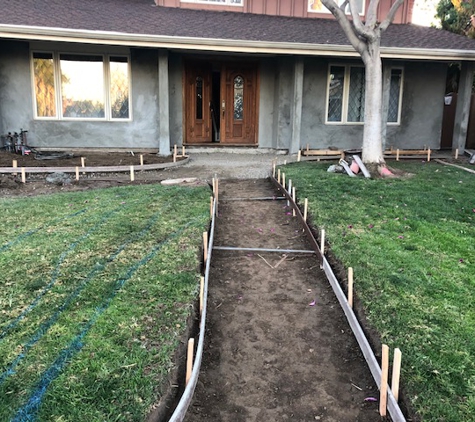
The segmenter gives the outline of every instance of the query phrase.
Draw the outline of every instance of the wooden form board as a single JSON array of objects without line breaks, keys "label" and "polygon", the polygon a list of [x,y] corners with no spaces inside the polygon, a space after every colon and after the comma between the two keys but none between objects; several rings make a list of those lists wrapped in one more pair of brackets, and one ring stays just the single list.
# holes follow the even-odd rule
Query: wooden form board
[{"label": "wooden form board", "polygon": [[337,150],[326,149],[318,150],[314,150],[306,149],[301,152],[305,156],[324,156],[322,157],[329,156],[338,156],[343,157],[344,155],[344,151],[339,149]]},{"label": "wooden form board", "polygon": [[[81,172],[88,173],[124,172],[130,172],[130,165],[123,165],[121,166],[103,166],[91,167],[87,166],[83,167],[79,167]],[[67,167],[25,167],[26,173],[51,173],[55,172],[74,173],[76,172],[76,166],[71,166]],[[134,166],[136,170],[156,170],[184,164],[190,159],[186,158],[176,163],[165,163],[147,164]],[[0,174],[7,173],[18,172],[18,167],[0,167]]]},{"label": "wooden form board", "polygon": [[396,157],[396,160],[399,160],[399,158],[405,158],[412,157],[423,156],[427,157],[427,159],[429,162],[432,151],[431,149],[413,149],[415,150],[409,149],[392,149],[384,151],[384,156],[387,157]]}]

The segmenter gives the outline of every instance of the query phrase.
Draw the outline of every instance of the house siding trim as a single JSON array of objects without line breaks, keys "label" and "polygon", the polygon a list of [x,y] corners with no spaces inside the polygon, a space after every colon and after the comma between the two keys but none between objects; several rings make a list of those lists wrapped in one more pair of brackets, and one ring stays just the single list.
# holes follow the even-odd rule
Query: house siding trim
[{"label": "house siding trim", "polygon": [[[358,53],[349,45],[320,44],[239,40],[168,36],[135,34],[101,31],[79,30],[56,28],[10,25],[0,25],[0,38],[42,41],[50,41],[95,44],[103,44],[119,46],[163,48],[202,51],[232,52],[270,54],[282,54],[330,56],[351,57],[359,57]],[[475,61],[475,50],[403,48],[381,46],[381,58],[402,59],[437,60],[456,60]]]}]

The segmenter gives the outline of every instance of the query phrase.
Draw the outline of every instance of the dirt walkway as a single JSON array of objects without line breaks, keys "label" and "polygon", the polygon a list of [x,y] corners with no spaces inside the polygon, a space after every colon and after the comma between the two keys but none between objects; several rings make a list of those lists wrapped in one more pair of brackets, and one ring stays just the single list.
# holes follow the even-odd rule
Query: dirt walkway
[{"label": "dirt walkway", "polygon": [[[203,364],[195,396],[187,415],[186,422],[212,421],[216,422],[259,421],[380,421],[377,403],[364,400],[368,397],[377,397],[377,390],[349,327],[329,285],[320,269],[315,255],[221,251],[213,251],[210,277],[209,310]],[[220,185],[220,207],[214,246],[253,247],[291,249],[310,249],[302,232],[283,201],[229,201],[233,198],[277,196],[269,181],[261,180],[222,181]]]}]

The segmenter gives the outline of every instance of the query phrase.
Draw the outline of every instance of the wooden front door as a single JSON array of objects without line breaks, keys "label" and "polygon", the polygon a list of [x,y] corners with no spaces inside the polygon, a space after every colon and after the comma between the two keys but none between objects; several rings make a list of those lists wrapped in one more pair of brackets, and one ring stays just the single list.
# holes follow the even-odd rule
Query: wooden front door
[{"label": "wooden front door", "polygon": [[256,94],[257,74],[255,66],[242,67],[224,66],[221,75],[221,133],[220,142],[227,144],[256,144],[256,131],[257,109]]},{"label": "wooden front door", "polygon": [[185,143],[192,144],[226,144],[255,145],[257,141],[256,129],[257,115],[257,65],[242,65],[227,63],[195,62],[186,62],[185,69],[185,85],[184,89],[185,109]]},{"label": "wooden front door", "polygon": [[212,131],[211,128],[211,115],[210,111],[211,91],[211,69],[206,63],[194,63],[186,65],[185,74],[185,138],[187,143],[206,143],[211,142]]}]

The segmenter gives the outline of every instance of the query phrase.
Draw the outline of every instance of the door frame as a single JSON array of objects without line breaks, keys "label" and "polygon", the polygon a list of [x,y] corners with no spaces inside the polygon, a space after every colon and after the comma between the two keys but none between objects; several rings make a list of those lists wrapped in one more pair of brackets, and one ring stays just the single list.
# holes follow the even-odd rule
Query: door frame
[{"label": "door frame", "polygon": [[[182,91],[183,129],[183,145],[228,146],[247,146],[254,147],[258,146],[259,106],[259,95],[260,81],[259,62],[256,60],[243,60],[232,57],[221,58],[211,57],[207,58],[199,57],[191,57],[183,59],[183,66],[182,79],[183,87]],[[219,142],[213,142],[213,134],[211,116],[209,122],[209,139],[205,140],[190,140],[190,133],[188,125],[191,118],[190,111],[194,109],[189,103],[191,99],[188,84],[188,77],[194,69],[202,69],[208,67],[210,70],[212,80],[212,72],[220,72],[220,88],[219,96],[220,100],[216,111],[218,115],[220,123],[220,134],[224,133],[226,119],[222,118],[222,102],[226,94],[224,76],[226,69],[253,69],[253,98],[249,103],[253,105],[251,113],[252,137],[252,142],[226,142],[221,135]],[[210,91],[206,98],[213,99],[213,93]],[[208,88],[212,91],[212,83]]]}]

